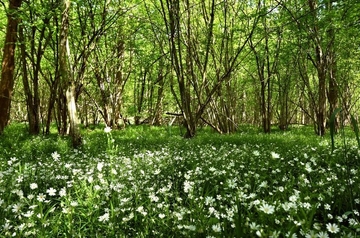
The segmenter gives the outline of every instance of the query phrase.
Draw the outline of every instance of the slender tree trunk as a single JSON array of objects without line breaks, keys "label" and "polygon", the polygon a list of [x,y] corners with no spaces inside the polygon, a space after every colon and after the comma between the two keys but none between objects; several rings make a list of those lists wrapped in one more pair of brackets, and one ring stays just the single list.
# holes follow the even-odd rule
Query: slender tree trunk
[{"label": "slender tree trunk", "polygon": [[[206,38],[201,43],[197,37],[196,27],[194,24],[196,17],[193,12],[195,5],[188,0],[185,1],[173,0],[160,1],[165,26],[168,34],[171,62],[177,78],[178,93],[176,93],[172,81],[170,86],[175,99],[182,113],[186,130],[184,137],[190,138],[195,136],[198,121],[201,119],[205,121],[202,116],[206,110],[207,106],[212,103],[216,94],[221,86],[231,80],[231,74],[238,65],[238,58],[255,31],[255,27],[259,21],[260,14],[254,18],[251,30],[242,44],[238,46],[229,61],[230,61],[228,69],[224,69],[220,67],[217,68],[221,75],[218,80],[214,80],[214,76],[208,74],[208,67],[213,66],[209,60],[210,53],[213,48],[216,37],[214,37],[213,28],[215,26],[216,0],[209,1],[209,4],[199,4],[204,7],[201,9],[209,13],[204,19],[205,23]],[[204,51],[199,53],[201,47]]]},{"label": "slender tree trunk", "polygon": [[59,93],[59,86],[61,79],[60,73],[59,70],[59,48],[56,46],[59,46],[59,37],[60,27],[59,22],[58,15],[54,14],[53,20],[55,28],[55,40],[53,41],[54,55],[54,61],[55,67],[54,72],[54,76],[50,75],[48,84],[50,89],[50,95],[49,99],[47,115],[46,124],[45,134],[50,134],[50,129],[52,118],[53,116],[57,122],[58,130],[58,131],[61,135],[60,128],[61,128],[59,123],[61,123],[60,114],[60,106],[56,107],[55,108],[55,103],[60,101],[58,91]]},{"label": "slender tree trunk", "polygon": [[145,69],[142,78],[139,83],[140,85],[140,90],[137,91],[136,99],[137,105],[136,103],[137,108],[137,112],[135,118],[135,124],[138,125],[141,123],[140,118],[141,120],[141,115],[143,111],[144,100],[145,96],[146,80],[148,69]]},{"label": "slender tree trunk", "polygon": [[70,128],[70,135],[72,139],[72,143],[74,148],[76,148],[80,146],[82,141],[81,139],[79,123],[76,106],[75,100],[76,90],[75,83],[73,82],[72,81],[66,92],[67,107],[68,111]]},{"label": "slender tree trunk", "polygon": [[157,84],[158,88],[157,93],[157,98],[155,107],[154,112],[152,125],[160,126],[162,123],[163,104],[164,94],[164,89],[165,81],[164,77],[165,77],[163,70],[164,64],[162,58],[159,63],[159,69],[157,79]]},{"label": "slender tree trunk", "polygon": [[[269,35],[270,33],[268,27],[266,18],[264,19],[265,37],[265,42],[266,62],[266,68],[267,74],[266,83],[267,91],[266,108],[266,112],[264,130],[265,133],[271,133],[272,106],[271,102],[272,96],[271,84],[272,76],[275,67],[271,67],[270,59],[269,42]],[[276,62],[278,53],[276,51],[275,54],[274,65],[276,65]]]},{"label": "slender tree trunk", "polygon": [[270,121],[268,109],[268,104],[271,102],[268,102],[269,98],[267,96],[267,89],[270,85],[268,81],[270,80],[270,72],[267,72],[268,76],[268,77],[265,78],[265,58],[262,58],[260,54],[255,48],[251,40],[249,40],[251,49],[255,55],[256,62],[257,66],[257,71],[260,83],[260,111],[262,123],[262,126],[264,133],[270,133],[270,129],[269,122]]},{"label": "slender tree trunk", "polygon": [[[261,51],[257,51],[251,39],[249,42],[251,49],[255,55],[259,80],[260,80],[261,116],[262,120],[262,125],[264,133],[271,133],[272,108],[272,83],[271,85],[272,75],[277,71],[277,67],[280,49],[281,41],[281,31],[282,30],[278,29],[277,34],[276,47],[274,53],[270,52],[269,45],[270,32],[266,17],[263,19],[264,35],[265,33],[264,40],[265,38],[264,47],[264,53],[261,53]],[[270,54],[273,54],[272,62],[271,63]]]},{"label": "slender tree trunk", "polygon": [[[280,108],[279,119],[279,126],[280,130],[284,130],[284,131],[288,129],[289,119],[289,94],[291,77],[290,73],[286,72],[285,75],[282,75],[278,74],[279,88],[279,104]],[[289,68],[286,70],[289,71]]]},{"label": "slender tree trunk", "polygon": [[[40,81],[39,75],[41,71],[41,61],[47,44],[50,39],[51,35],[49,34],[46,39],[45,31],[46,33],[46,28],[49,22],[49,18],[45,18],[43,21],[44,25],[37,27],[33,26],[31,29],[31,39],[35,39],[37,31],[40,33],[38,41],[30,40],[30,53],[26,52],[26,40],[23,34],[23,25],[19,29],[19,36],[22,60],[23,68],[23,79],[24,89],[25,95],[27,99],[27,107],[29,122],[29,130],[30,134],[39,134],[40,130],[40,116],[41,118],[40,106],[39,79]],[[27,58],[29,58],[31,62],[32,73],[30,79],[31,77],[31,87],[30,87],[28,75],[27,62]]]},{"label": "slender tree trunk", "polygon": [[58,90],[58,86],[60,79],[59,71],[57,66],[56,65],[54,80],[51,80],[50,92],[50,96],[48,106],[47,117],[46,121],[46,125],[45,134],[50,134],[50,127],[52,119],[52,115],[54,108],[56,100],[56,93]]},{"label": "slender tree trunk", "polygon": [[15,57],[15,52],[17,36],[17,30],[19,21],[17,17],[17,11],[21,5],[22,0],[10,0],[7,18],[8,20],[6,32],[5,41],[3,52],[2,69],[0,83],[0,134],[2,134],[4,129],[8,123],[10,119],[10,113],[11,101],[14,85],[14,81]]},{"label": "slender tree trunk", "polygon": [[124,88],[129,77],[129,73],[125,78],[123,75],[123,64],[122,60],[124,59],[125,46],[125,42],[121,39],[121,41],[120,39],[116,48],[117,52],[117,53],[116,57],[120,60],[117,62],[117,69],[115,73],[115,86],[116,90],[114,90],[113,95],[113,101],[112,105],[114,125],[118,126],[119,128],[121,118],[123,121],[123,128],[125,128],[126,124],[126,119],[122,116],[123,96]]},{"label": "slender tree trunk", "polygon": [[111,118],[110,111],[109,109],[110,105],[109,99],[110,101],[110,89],[106,88],[105,83],[106,83],[104,77],[99,70],[96,69],[94,75],[95,73],[95,78],[97,79],[97,83],[100,91],[101,101],[101,114],[103,118],[106,125],[110,127],[111,127],[111,122],[110,124]]},{"label": "slender tree trunk", "polygon": [[[29,133],[32,134],[39,134],[40,130],[39,119],[39,113],[38,106],[40,106],[34,102],[38,102],[38,98],[36,99],[32,92],[30,88],[28,73],[27,63],[26,58],[26,50],[25,39],[23,33],[23,27],[19,27],[19,36],[21,56],[22,66],[22,78],[24,90],[24,92],[26,99],[27,111],[29,127]],[[38,90],[38,87],[33,87],[33,91]],[[38,96],[38,92],[36,95]]]},{"label": "slender tree trunk", "polygon": [[[329,110],[329,115],[333,115],[332,114],[338,106],[338,86],[336,80],[336,61],[334,57],[335,57],[333,53],[331,53],[330,60],[331,60],[330,64],[329,75],[329,88],[328,99],[330,107]],[[339,124],[337,119],[335,116],[335,123],[334,121],[335,127],[335,131],[337,131],[339,126]]]},{"label": "slender tree trunk", "polygon": [[321,136],[325,135],[326,115],[326,74],[327,66],[326,57],[324,54],[321,44],[321,38],[318,27],[317,22],[317,15],[318,7],[317,0],[308,0],[309,7],[312,13],[314,24],[312,28],[313,35],[313,39],[315,51],[315,60],[311,60],[316,68],[318,77],[318,102],[316,116],[316,133]]},{"label": "slender tree trunk", "polygon": [[261,99],[261,109],[262,121],[262,125],[264,133],[270,133],[270,128],[268,125],[268,121],[269,121],[267,109],[266,91],[266,87],[267,83],[266,83],[264,78],[263,77],[259,80],[261,80],[261,95],[260,93]]},{"label": "slender tree trunk", "polygon": [[[333,114],[334,110],[338,107],[338,87],[336,78],[337,70],[337,63],[335,51],[334,47],[335,41],[335,30],[333,24],[332,19],[330,19],[331,23],[331,26],[327,33],[328,36],[330,41],[328,45],[328,58],[327,62],[328,66],[328,74],[329,82],[328,99],[330,108],[329,109],[329,117]],[[332,2],[328,0],[327,7],[327,11],[331,11],[332,9]],[[334,120],[335,128],[336,133],[339,127],[337,117],[335,117],[335,122]]]},{"label": "slender tree trunk", "polygon": [[319,93],[318,100],[318,109],[316,117],[317,117],[317,134],[321,136],[325,135],[326,115],[326,75],[322,67],[318,70],[319,85],[318,88]]},{"label": "slender tree trunk", "polygon": [[70,4],[70,0],[63,0],[63,6],[62,21],[60,33],[60,44],[59,48],[60,50],[60,57],[59,61],[60,65],[60,73],[62,82],[66,89],[65,97],[67,108],[67,112],[69,117],[70,131],[70,135],[72,139],[72,144],[74,148],[75,148],[81,145],[81,138],[76,106],[75,100],[76,96],[76,88],[73,76],[71,72],[69,59],[70,53],[68,47],[68,38],[69,20]]}]

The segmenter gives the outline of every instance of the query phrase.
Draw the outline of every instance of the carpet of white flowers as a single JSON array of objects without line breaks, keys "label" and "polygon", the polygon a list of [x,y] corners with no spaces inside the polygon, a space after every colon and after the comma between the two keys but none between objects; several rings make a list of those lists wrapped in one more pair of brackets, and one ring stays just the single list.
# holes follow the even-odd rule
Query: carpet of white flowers
[{"label": "carpet of white flowers", "polygon": [[235,144],[226,142],[220,144],[202,143],[193,143],[184,139],[177,142],[168,142],[156,147],[137,149],[137,146],[116,147],[95,155],[81,150],[75,150],[65,153],[56,151],[29,159],[21,155],[0,159],[0,237],[217,237],[356,237],[360,235],[359,215],[360,209],[360,198],[358,150],[353,148],[345,150],[339,149],[332,153],[328,145],[311,146],[301,145],[285,149],[276,143],[266,145],[254,143]]}]

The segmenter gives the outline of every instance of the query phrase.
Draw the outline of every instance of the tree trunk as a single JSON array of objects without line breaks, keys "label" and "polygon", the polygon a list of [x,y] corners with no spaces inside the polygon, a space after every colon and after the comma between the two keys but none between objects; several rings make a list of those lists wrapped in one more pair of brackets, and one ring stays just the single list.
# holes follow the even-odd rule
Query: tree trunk
[{"label": "tree trunk", "polygon": [[287,68],[287,71],[284,76],[278,74],[279,90],[279,107],[280,105],[279,114],[279,129],[284,131],[288,129],[289,117],[289,104],[288,106],[289,96],[290,84],[291,76],[288,72],[290,68]]},{"label": "tree trunk", "polygon": [[323,51],[321,44],[321,38],[318,27],[317,22],[318,14],[317,16],[318,7],[317,0],[308,0],[309,7],[312,13],[314,25],[313,24],[312,30],[313,34],[312,39],[314,43],[315,53],[315,61],[311,57],[312,62],[316,68],[318,77],[318,102],[316,114],[316,126],[315,130],[316,134],[322,136],[325,134],[326,116],[326,73],[327,67],[326,56]]},{"label": "tree trunk", "polygon": [[[330,64],[329,77],[329,88],[328,99],[330,107],[329,110],[329,116],[332,115],[335,110],[338,106],[338,86],[336,80],[336,60],[332,57],[336,57],[333,55],[332,54],[330,60],[331,60]],[[336,116],[335,118],[334,124],[335,126],[335,132],[337,132],[339,125],[337,118]]]},{"label": "tree trunk", "polygon": [[139,79],[140,91],[138,88],[139,87],[137,84],[136,87],[136,96],[134,99],[136,103],[136,109],[135,123],[136,125],[140,125],[141,123],[141,115],[143,111],[144,100],[145,96],[146,80],[148,69],[145,69],[145,70],[141,79]]},{"label": "tree trunk", "polygon": [[[161,2],[164,13],[164,18],[166,23],[168,23],[169,42],[171,61],[174,70],[176,74],[179,89],[180,99],[176,97],[176,93],[172,90],[173,94],[176,99],[178,105],[182,111],[184,121],[184,125],[186,129],[185,138],[190,138],[194,136],[196,131],[196,126],[192,119],[191,102],[189,99],[189,87],[188,81],[190,80],[191,74],[187,74],[186,69],[189,73],[189,68],[191,63],[189,58],[191,57],[190,49],[191,45],[187,47],[187,51],[186,66],[182,61],[183,56],[182,51],[181,35],[182,34],[180,27],[180,5],[179,1],[171,1],[167,0],[168,20],[165,12],[163,2]],[[190,8],[187,12],[187,19],[186,39],[189,40],[190,39],[189,32],[190,31],[189,26]]]},{"label": "tree trunk", "polygon": [[17,30],[19,21],[17,17],[17,11],[21,5],[22,0],[10,0],[7,18],[8,20],[6,32],[5,41],[3,52],[2,70],[1,74],[0,85],[0,134],[2,134],[4,130],[10,119],[10,113],[11,101],[14,85],[14,81],[15,57],[16,40],[17,36]]},{"label": "tree trunk", "polygon": [[[218,5],[215,0],[209,1],[209,4],[200,3],[201,10],[204,14],[204,27],[199,25],[203,22],[197,20],[198,16],[194,10],[197,6],[188,0],[184,1],[174,0],[161,0],[160,4],[168,36],[169,44],[169,52],[171,59],[171,63],[176,75],[178,92],[175,92],[175,84],[171,81],[170,87],[177,104],[182,113],[185,124],[186,132],[184,136],[189,138],[195,135],[198,122],[200,119],[205,120],[202,116],[207,109],[208,105],[212,105],[215,96],[221,86],[231,80],[232,73],[239,65],[238,59],[241,52],[242,52],[255,31],[255,27],[259,21],[260,13],[255,17],[249,32],[245,40],[233,51],[227,68],[217,65],[218,57],[212,59],[209,57],[214,49],[215,43],[218,39],[214,35],[213,29],[217,22],[215,21],[216,9]],[[219,71],[221,76],[217,78],[210,73],[209,67],[214,67]],[[206,32],[204,39],[198,39],[201,26],[201,32]]]},{"label": "tree trunk", "polygon": [[[39,134],[40,130],[39,117],[39,104],[34,102],[38,102],[40,98],[35,98],[30,88],[26,58],[26,50],[25,39],[23,33],[23,27],[19,27],[19,36],[21,56],[22,66],[22,78],[24,90],[24,92],[26,99],[27,111],[29,127],[29,133],[32,134]],[[38,90],[38,87],[33,87],[33,91]],[[38,96],[38,92],[36,95]]]},{"label": "tree trunk", "polygon": [[[330,41],[328,45],[328,58],[327,62],[328,66],[328,72],[329,84],[328,88],[329,88],[328,92],[329,110],[329,117],[330,117],[338,106],[338,86],[336,80],[337,67],[337,63],[335,51],[334,47],[335,41],[335,31],[332,20],[330,18],[331,26],[327,33]],[[335,132],[337,132],[339,126],[338,121],[336,116],[335,118],[334,124],[335,126]],[[332,9],[332,3],[333,2],[329,1],[326,6],[327,6],[327,11],[331,11]]]},{"label": "tree trunk", "polygon": [[325,135],[326,115],[326,75],[321,66],[318,70],[319,85],[318,88],[319,92],[318,103],[318,109],[316,117],[317,119],[317,134],[321,136]]},{"label": "tree trunk", "polygon": [[70,4],[70,0],[63,0],[63,6],[62,21],[60,33],[60,47],[59,45],[60,57],[59,61],[60,67],[60,74],[62,82],[62,85],[66,88],[65,99],[67,107],[67,112],[69,116],[70,131],[69,133],[72,139],[72,144],[74,148],[75,148],[81,145],[81,138],[79,124],[77,116],[76,105],[75,100],[76,92],[76,88],[73,76],[71,72],[69,59],[70,53],[68,47],[68,36],[69,20]]},{"label": "tree trunk", "polygon": [[58,67],[59,66],[56,66],[54,80],[51,80],[50,78],[51,83],[50,88],[50,99],[49,99],[47,115],[46,124],[45,134],[50,134],[50,127],[52,119],[52,115],[54,108],[56,100],[56,93],[58,90],[58,86],[60,78]]},{"label": "tree trunk", "polygon": [[264,133],[270,133],[270,129],[269,122],[270,120],[267,108],[267,103],[268,103],[266,99],[266,88],[267,83],[265,83],[265,79],[263,78],[261,78],[261,95],[260,93],[261,99],[261,108],[262,122],[262,126]]},{"label": "tree trunk", "polygon": [[[255,56],[256,61],[257,71],[260,83],[260,107],[262,122],[262,126],[264,133],[271,133],[272,107],[272,83],[271,85],[272,76],[277,70],[281,41],[281,29],[277,29],[276,47],[274,52],[270,52],[269,42],[271,33],[266,17],[263,18],[264,44],[264,51],[255,49],[259,46],[254,45],[252,39],[249,40],[251,50],[252,50]],[[273,63],[270,58],[271,53],[274,56],[272,57]]]},{"label": "tree trunk", "polygon": [[72,144],[74,148],[76,148],[80,146],[82,141],[81,139],[79,123],[77,113],[76,105],[75,101],[76,89],[74,82],[71,82],[71,84],[68,88],[66,92],[67,107],[68,111],[70,128],[70,135],[72,139]]},{"label": "tree trunk", "polygon": [[159,69],[157,79],[157,84],[158,88],[157,93],[157,98],[153,116],[152,124],[158,126],[160,126],[162,123],[163,103],[164,95],[164,88],[165,82],[164,78],[165,76],[163,71],[164,69],[163,68],[164,66],[162,58],[159,63]]}]

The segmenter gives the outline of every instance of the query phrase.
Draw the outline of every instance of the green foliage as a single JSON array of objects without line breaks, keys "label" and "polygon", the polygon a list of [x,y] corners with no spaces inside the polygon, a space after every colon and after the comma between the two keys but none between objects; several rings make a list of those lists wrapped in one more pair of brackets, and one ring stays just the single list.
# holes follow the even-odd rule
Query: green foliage
[{"label": "green foliage", "polygon": [[[332,114],[330,117],[329,124],[330,130],[331,144],[331,148],[333,152],[335,149],[335,143],[336,129],[336,125],[335,123],[337,114],[341,112],[342,109],[341,108],[337,108]],[[350,116],[352,129],[355,136],[358,148],[360,148],[360,144],[359,131],[358,123],[354,116],[351,114]],[[341,123],[340,121],[342,133],[343,145],[346,149],[346,143],[347,143],[346,139],[348,139],[350,135],[348,134],[346,134],[343,124],[342,120]],[[350,142],[352,141],[347,141]]]},{"label": "green foliage", "polygon": [[[359,109],[358,100],[351,100],[352,95],[358,95],[357,83],[359,74],[357,67],[359,63],[359,29],[357,21],[359,4],[356,0],[341,1],[328,8],[326,1],[319,3],[319,9],[314,16],[306,1],[276,3],[271,0],[258,5],[257,1],[242,2],[234,0],[216,3],[214,7],[213,24],[211,22],[211,3],[197,0],[187,7],[185,2],[179,4],[180,10],[178,52],[191,97],[192,106],[194,110],[206,101],[211,88],[225,76],[228,77],[216,91],[202,116],[212,124],[221,128],[220,117],[225,123],[230,121],[236,126],[242,123],[250,123],[259,124],[261,118],[259,102],[260,85],[259,73],[269,76],[270,84],[269,101],[272,111],[272,123],[277,123],[281,118],[292,123],[299,123],[304,116],[303,111],[308,115],[308,123],[314,120],[313,113],[316,106],[318,84],[314,62],[315,57],[313,28],[318,29],[320,44],[325,55],[330,55],[326,48],[336,53],[336,63],[339,92],[343,93],[344,101],[355,104],[346,106],[355,110]],[[164,20],[170,15],[166,8],[166,1],[103,1],[95,0],[89,1],[77,0],[71,2],[71,20],[69,30],[69,62],[80,90],[77,105],[80,118],[95,123],[102,117],[99,110],[120,113],[125,117],[141,116],[141,119],[153,119],[155,112],[180,112],[175,99],[181,94],[170,53],[172,48],[169,44],[169,23]],[[35,71],[39,72],[39,82],[40,107],[44,117],[49,108],[50,92],[60,85],[54,81],[58,78],[58,52],[60,21],[62,12],[59,4],[52,1],[36,0],[23,3],[20,13],[24,34],[24,42],[18,42],[25,46],[29,83],[34,83]],[[18,103],[12,109],[12,121],[24,120],[26,110],[24,89],[21,80],[24,75],[22,64],[16,64],[20,78],[15,86],[14,101]],[[258,53],[251,56],[251,50],[248,43],[240,50],[254,22],[262,14],[251,39]],[[6,20],[6,10],[0,12],[0,49],[3,43]],[[264,72],[258,71],[255,55],[259,57]],[[336,41],[330,35],[331,28],[335,29]],[[35,85],[30,89],[35,96]],[[270,64],[264,68],[267,57]],[[167,119],[162,117],[164,126]],[[105,110],[106,106],[115,108]],[[116,114],[109,118],[117,118]]]},{"label": "green foliage", "polygon": [[1,136],[0,145],[2,149],[0,152],[0,157],[10,155],[15,156],[19,158],[23,158],[25,162],[30,161],[36,161],[37,157],[49,156],[52,152],[57,151],[60,153],[66,153],[70,150],[69,145],[70,142],[68,138],[64,138],[60,137],[55,133],[47,136],[30,136],[28,133],[28,129],[26,124],[16,123],[18,124],[12,124],[6,128],[3,135]]},{"label": "green foliage", "polygon": [[360,202],[360,191],[358,186],[350,186],[347,169],[351,175],[352,184],[358,184],[360,180],[358,169],[360,164],[357,149],[348,148],[348,160],[343,159],[344,148],[340,147],[331,152],[331,145],[325,139],[315,136],[310,127],[290,127],[288,132],[276,131],[270,135],[260,134],[259,129],[241,125],[239,132],[229,135],[219,135],[206,128],[201,129],[196,137],[190,140],[182,139],[177,128],[138,126],[120,130],[104,131],[103,125],[92,129],[83,128],[84,144],[80,150],[73,150],[66,138],[52,135],[45,137],[31,137],[26,135],[26,125],[14,124],[6,129],[4,136],[0,138],[0,146],[5,149],[0,152],[0,207],[3,211],[0,215],[0,237],[18,236],[56,237],[64,235],[71,237],[91,236],[96,237],[254,237],[287,237],[310,234],[333,233],[337,237],[343,237],[347,234],[357,235],[356,230],[359,226],[359,212],[357,207]]}]

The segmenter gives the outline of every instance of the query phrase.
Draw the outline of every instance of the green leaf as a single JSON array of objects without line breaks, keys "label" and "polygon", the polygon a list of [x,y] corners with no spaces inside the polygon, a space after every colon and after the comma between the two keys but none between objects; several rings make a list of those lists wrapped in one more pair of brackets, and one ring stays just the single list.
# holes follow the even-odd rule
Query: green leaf
[{"label": "green leaf", "polygon": [[343,109],[340,108],[336,108],[338,109],[335,109],[330,118],[330,123],[329,121],[330,127],[331,142],[332,152],[334,151],[334,146],[335,148],[334,144],[335,128],[336,125],[335,124],[336,115]]}]

